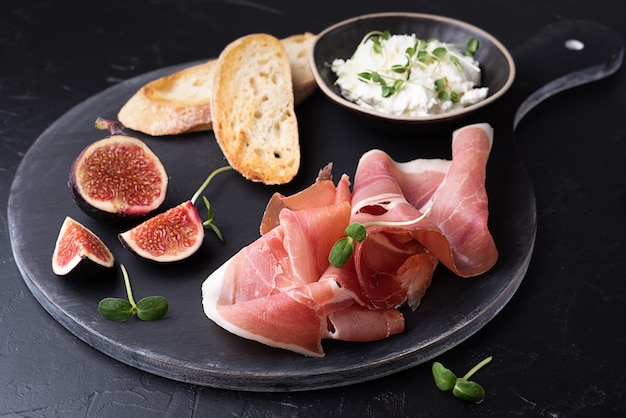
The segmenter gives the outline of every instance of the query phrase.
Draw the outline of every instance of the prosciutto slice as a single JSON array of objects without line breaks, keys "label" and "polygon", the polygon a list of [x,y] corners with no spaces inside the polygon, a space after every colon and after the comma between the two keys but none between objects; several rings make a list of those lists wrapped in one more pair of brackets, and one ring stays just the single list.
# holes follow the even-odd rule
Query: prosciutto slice
[{"label": "prosciutto slice", "polygon": [[[339,339],[351,341],[369,341],[381,339],[404,331],[404,317],[397,309],[375,310],[359,285],[353,265],[342,268],[332,267],[327,260],[333,244],[343,236],[350,217],[350,197],[348,177],[343,175],[336,188],[334,197],[321,206],[319,200],[309,198],[323,189],[322,195],[327,195],[327,180],[320,180],[294,198],[277,196],[282,207],[278,214],[278,224],[269,229],[258,239],[241,250],[205,280],[202,287],[204,313],[219,326],[242,337],[309,356],[324,356],[321,339]],[[299,205],[304,197],[312,205]]]},{"label": "prosciutto slice", "polygon": [[351,195],[349,177],[343,174],[336,187],[333,182],[331,174],[327,171],[333,167],[329,165],[321,170],[315,183],[309,187],[291,196],[285,196],[279,193],[275,193],[270,199],[267,205],[261,222],[260,233],[264,234],[279,224],[279,215],[282,210],[286,208],[292,210],[319,208],[336,203],[351,201]]},{"label": "prosciutto slice", "polygon": [[[374,341],[402,332],[405,326],[403,314],[397,309],[405,303],[415,310],[431,282],[434,270],[440,262],[461,277],[477,276],[488,270],[497,261],[497,250],[487,227],[488,203],[484,185],[487,162],[494,134],[488,124],[467,126],[453,133],[451,160],[419,159],[403,163],[397,162],[380,150],[373,150],[363,155],[357,167],[352,192],[348,175],[343,175],[335,187],[326,168],[312,186],[292,196],[274,195],[269,201],[260,227],[261,237],[240,251],[206,279],[202,286],[204,313],[218,325],[239,336],[309,356],[324,356],[321,341],[328,338],[350,341]],[[340,268],[329,265],[328,255],[335,242],[342,237],[350,221],[366,224],[367,234],[346,265]]]},{"label": "prosciutto slice", "polygon": [[432,197],[429,217],[438,227],[446,242],[441,239],[439,234],[432,233],[427,230],[419,231],[416,236],[427,247],[452,271],[462,277],[473,277],[484,273],[494,266],[498,258],[497,248],[488,227],[488,198],[485,186],[487,163],[493,141],[493,130],[488,124],[478,124],[461,128],[453,133],[452,146],[452,163],[445,178]]},{"label": "prosciutto slice", "polygon": [[284,208],[280,213],[280,224],[239,252],[206,280],[203,286],[203,303],[206,315],[220,326],[238,335],[270,345],[289,349],[306,355],[317,356],[322,354],[320,341],[325,332],[325,317],[331,311],[343,308],[353,304],[355,300],[350,291],[343,289],[333,280],[318,281],[328,265],[328,254],[335,241],[341,237],[349,221],[350,205],[348,201],[323,207],[296,211]]},{"label": "prosciutto slice", "polygon": [[[397,225],[369,226],[367,237],[355,250],[356,271],[362,287],[372,289],[368,292],[376,306],[385,307],[399,299],[406,289],[409,305],[415,308],[429,284],[435,264],[429,273],[424,263],[420,263],[417,271],[411,267],[417,257],[439,261],[460,277],[472,277],[484,273],[496,263],[498,252],[488,227],[488,201],[485,187],[486,165],[493,141],[493,130],[487,123],[468,126],[454,132],[452,142],[452,160],[416,160],[406,163],[397,163],[381,150],[373,150],[363,155],[357,168],[353,192],[351,222],[371,223],[376,222],[396,223]],[[382,247],[391,249],[385,253],[395,255],[394,260],[379,260]],[[373,291],[382,287],[387,289],[384,295],[375,295]],[[421,219],[417,222],[407,225],[406,222]],[[416,273],[400,274],[408,270]]]}]

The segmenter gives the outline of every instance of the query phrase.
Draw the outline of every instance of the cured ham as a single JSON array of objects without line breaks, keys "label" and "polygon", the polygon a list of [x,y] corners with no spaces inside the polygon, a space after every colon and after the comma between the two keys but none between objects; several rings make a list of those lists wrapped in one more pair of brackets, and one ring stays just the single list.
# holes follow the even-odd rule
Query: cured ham
[{"label": "cured ham", "polygon": [[[429,218],[433,220],[441,231],[441,235],[434,239],[438,242],[431,244],[431,249],[446,266],[461,277],[473,277],[484,273],[494,266],[498,257],[498,252],[492,236],[488,228],[488,198],[485,186],[487,162],[493,142],[493,130],[487,123],[465,127],[454,132],[452,142],[452,163],[444,180],[433,195]],[[428,247],[433,235],[425,231],[417,236]],[[441,242],[441,236],[445,237],[448,245]],[[441,251],[449,251],[446,257]],[[435,248],[436,244],[446,249]]]},{"label": "cured ham", "polygon": [[[378,233],[408,234],[423,246],[448,268],[461,277],[477,276],[489,270],[497,260],[498,254],[494,241],[488,228],[488,200],[485,186],[486,166],[493,139],[493,130],[488,124],[478,124],[461,128],[452,134],[452,161],[420,160],[398,164],[382,151],[374,150],[363,155],[357,168],[353,193],[351,221],[364,222],[400,222],[418,218],[428,211],[427,217],[411,226],[373,226],[368,232],[368,238],[372,239]],[[411,180],[417,176],[432,179],[441,178],[439,183],[423,188],[424,193],[414,193],[420,184]]]},{"label": "cured ham", "polygon": [[[269,201],[260,228],[261,236],[234,256],[206,279],[202,287],[204,313],[218,325],[239,336],[309,356],[324,356],[321,340],[375,341],[404,331],[404,317],[398,308],[405,304],[417,309],[430,284],[436,267],[440,263],[461,277],[479,276],[495,264],[498,254],[488,227],[488,202],[485,186],[486,166],[493,139],[493,131],[488,124],[466,126],[452,134],[452,160],[420,159],[398,163],[381,150],[372,150],[362,155],[356,170],[352,192],[348,176],[344,174],[335,186],[326,168],[312,186],[291,196],[276,194]],[[343,267],[333,267],[328,260],[329,251],[351,222],[359,222],[366,227],[367,234],[362,242],[356,244],[354,253]]]},{"label": "cured ham", "polygon": [[486,165],[493,139],[493,132],[489,124],[467,126],[453,133],[451,161],[418,159],[407,163],[397,163],[383,151],[373,150],[363,155],[357,168],[353,192],[351,222],[369,224],[366,238],[356,246],[354,257],[358,279],[373,304],[378,308],[389,308],[407,302],[412,309],[416,309],[431,282],[433,273],[439,261],[462,278],[476,276],[488,271],[496,262],[498,253],[488,227],[488,201],[485,187]]},{"label": "cured ham", "polygon": [[315,183],[311,186],[291,196],[285,196],[279,193],[275,193],[270,199],[267,205],[261,222],[260,233],[264,234],[279,224],[279,215],[282,209],[286,208],[293,210],[317,208],[341,202],[350,202],[351,196],[349,177],[344,174],[336,187],[332,180],[332,164],[327,164],[319,173]]},{"label": "cured ham", "polygon": [[350,205],[347,201],[318,208],[295,210],[284,208],[279,215],[279,225],[273,228],[241,251],[208,278],[203,285],[203,303],[206,315],[219,325],[235,334],[267,344],[292,350],[309,356],[318,356],[323,353],[320,341],[326,333],[326,316],[329,312],[355,304],[355,298],[349,290],[341,288],[334,279],[319,280],[328,265],[328,255],[334,242],[340,238],[349,221]]},{"label": "cured ham", "polygon": [[316,282],[301,286],[281,288],[277,286],[271,291],[264,291],[266,284],[261,285],[252,296],[241,300],[229,299],[222,294],[223,289],[228,287],[233,276],[229,271],[234,264],[241,262],[241,260],[231,259],[212,275],[210,280],[205,281],[202,288],[204,309],[207,316],[220,326],[234,334],[272,346],[287,349],[308,356],[318,357],[323,355],[321,343],[322,338],[329,334],[326,319],[328,311],[340,310],[355,303],[349,292],[342,290],[334,280]]},{"label": "cured ham", "polygon": [[[202,288],[204,313],[218,325],[234,334],[272,346],[286,349],[309,356],[324,356],[321,341],[326,338],[356,341],[369,341],[381,339],[404,331],[404,318],[398,310],[374,310],[359,285],[353,267],[337,268],[329,265],[328,255],[335,242],[342,237],[350,219],[350,198],[346,199],[347,176],[343,176],[337,187],[336,199],[330,199],[328,205],[319,207],[292,209],[285,206],[280,212],[278,225],[270,229],[258,239],[241,250],[204,281]],[[314,184],[306,193],[313,193],[319,188]]]}]

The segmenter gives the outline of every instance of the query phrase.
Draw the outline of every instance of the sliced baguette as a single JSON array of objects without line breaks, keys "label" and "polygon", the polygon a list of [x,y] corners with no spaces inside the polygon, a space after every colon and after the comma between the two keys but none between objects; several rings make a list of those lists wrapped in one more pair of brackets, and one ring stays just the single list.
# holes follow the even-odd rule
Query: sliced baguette
[{"label": "sliced baguette", "polygon": [[291,70],[294,93],[294,103],[298,104],[302,102],[312,94],[316,90],[317,85],[310,66],[308,55],[310,49],[316,37],[314,34],[308,32],[301,34],[293,35],[287,38],[281,40],[287,52]]},{"label": "sliced baguette", "polygon": [[294,108],[294,97],[291,70],[286,49],[278,39],[268,34],[251,34],[238,39],[229,44],[220,54],[215,70],[211,92],[211,104],[214,133],[218,143],[230,165],[247,179],[268,184],[282,184],[290,182],[298,171],[300,164],[300,152],[298,126]]},{"label": "sliced baguette", "polygon": [[[118,119],[125,127],[154,136],[175,135],[190,132],[212,130],[212,123],[210,101],[212,80],[217,58],[204,63],[188,67],[148,83],[138,90],[123,106],[118,113]],[[295,103],[303,102],[317,87],[308,62],[308,51],[315,38],[314,34],[307,32],[288,37],[281,40],[287,51],[292,73]]]},{"label": "sliced baguette", "polygon": [[118,114],[118,119],[125,127],[151,135],[156,136],[181,134],[187,132],[202,131],[211,129],[210,92],[210,83],[213,77],[216,60],[213,60],[187,68],[148,83],[139,90],[123,105]]}]

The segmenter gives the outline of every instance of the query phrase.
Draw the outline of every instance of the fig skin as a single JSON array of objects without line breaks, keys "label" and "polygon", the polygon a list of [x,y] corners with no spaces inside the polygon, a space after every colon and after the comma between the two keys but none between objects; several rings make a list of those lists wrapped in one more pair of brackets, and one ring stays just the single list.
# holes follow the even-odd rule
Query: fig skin
[{"label": "fig skin", "polygon": [[[70,169],[68,184],[73,200],[84,213],[97,220],[118,223],[127,223],[140,221],[158,209],[165,199],[168,185],[168,175],[160,159],[144,142],[137,138],[119,134],[114,134],[90,144],[77,157]],[[125,190],[140,191],[133,195]],[[94,196],[98,193],[105,193],[105,197]],[[139,168],[146,170],[142,173],[137,171]],[[85,161],[95,162],[89,165]],[[129,152],[119,152],[124,149]],[[137,183],[137,179],[143,180]],[[97,190],[97,186],[103,187]]]},{"label": "fig skin", "polygon": [[52,269],[56,276],[86,278],[96,276],[111,270],[115,262],[114,256],[108,248],[96,234],[72,218],[67,215],[59,231],[52,258]]},{"label": "fig skin", "polygon": [[[118,234],[118,238],[124,248],[139,257],[159,263],[169,263],[181,261],[193,255],[202,245],[204,238],[204,228],[203,223],[193,203],[188,200],[143,222],[127,231]],[[159,244],[154,248],[148,248],[155,242]]]}]

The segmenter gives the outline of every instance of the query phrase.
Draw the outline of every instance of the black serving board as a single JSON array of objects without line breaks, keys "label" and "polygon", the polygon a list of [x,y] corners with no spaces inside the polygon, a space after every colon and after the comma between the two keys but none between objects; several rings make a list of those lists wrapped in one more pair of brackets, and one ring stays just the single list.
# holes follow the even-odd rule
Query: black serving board
[{"label": "black serving board", "polygon": [[[185,262],[168,265],[155,264],[136,257],[122,247],[116,235],[127,227],[104,223],[86,216],[73,202],[66,182],[71,164],[85,146],[107,135],[92,126],[98,116],[114,120],[121,105],[144,83],[183,67],[176,66],[149,73],[107,89],[68,111],[39,137],[23,159],[12,186],[8,208],[10,233],[15,258],[26,284],[40,304],[65,328],[96,349],[124,363],[152,373],[180,381],[216,387],[257,391],[301,390],[349,384],[382,376],[419,364],[462,342],[498,313],[514,293],[524,276],[532,251],[536,226],[533,190],[524,169],[512,158],[511,145],[495,146],[488,172],[492,230],[501,255],[497,265],[483,277],[461,280],[441,267],[417,312],[406,311],[406,332],[382,341],[369,343],[324,342],[326,358],[308,358],[231,335],[204,317],[201,301],[201,284],[207,276],[232,255],[259,236],[259,223],[269,196],[277,190],[288,195],[312,184],[320,168],[333,161],[336,179],[343,173],[353,176],[359,156],[371,148],[381,148],[400,161],[421,157],[449,158],[452,123],[426,131],[373,125],[333,105],[318,92],[297,108],[300,123],[302,154],[301,171],[292,184],[278,188],[250,182],[232,171],[218,175],[205,191],[216,213],[215,222],[226,237],[223,244],[208,230],[201,250]],[[169,300],[170,310],[163,320],[145,323],[135,318],[123,323],[106,320],[97,312],[98,301],[107,296],[125,297],[123,281],[118,267],[103,276],[72,280],[55,276],[51,269],[51,258],[57,234],[65,216],[70,216],[92,229],[111,249],[118,263],[126,265],[136,298],[161,294]],[[211,171],[227,163],[211,132],[156,138],[131,131],[127,132],[144,140],[161,158],[171,179],[163,210],[188,199]],[[511,142],[510,127],[505,138],[496,130],[496,144]]]}]

